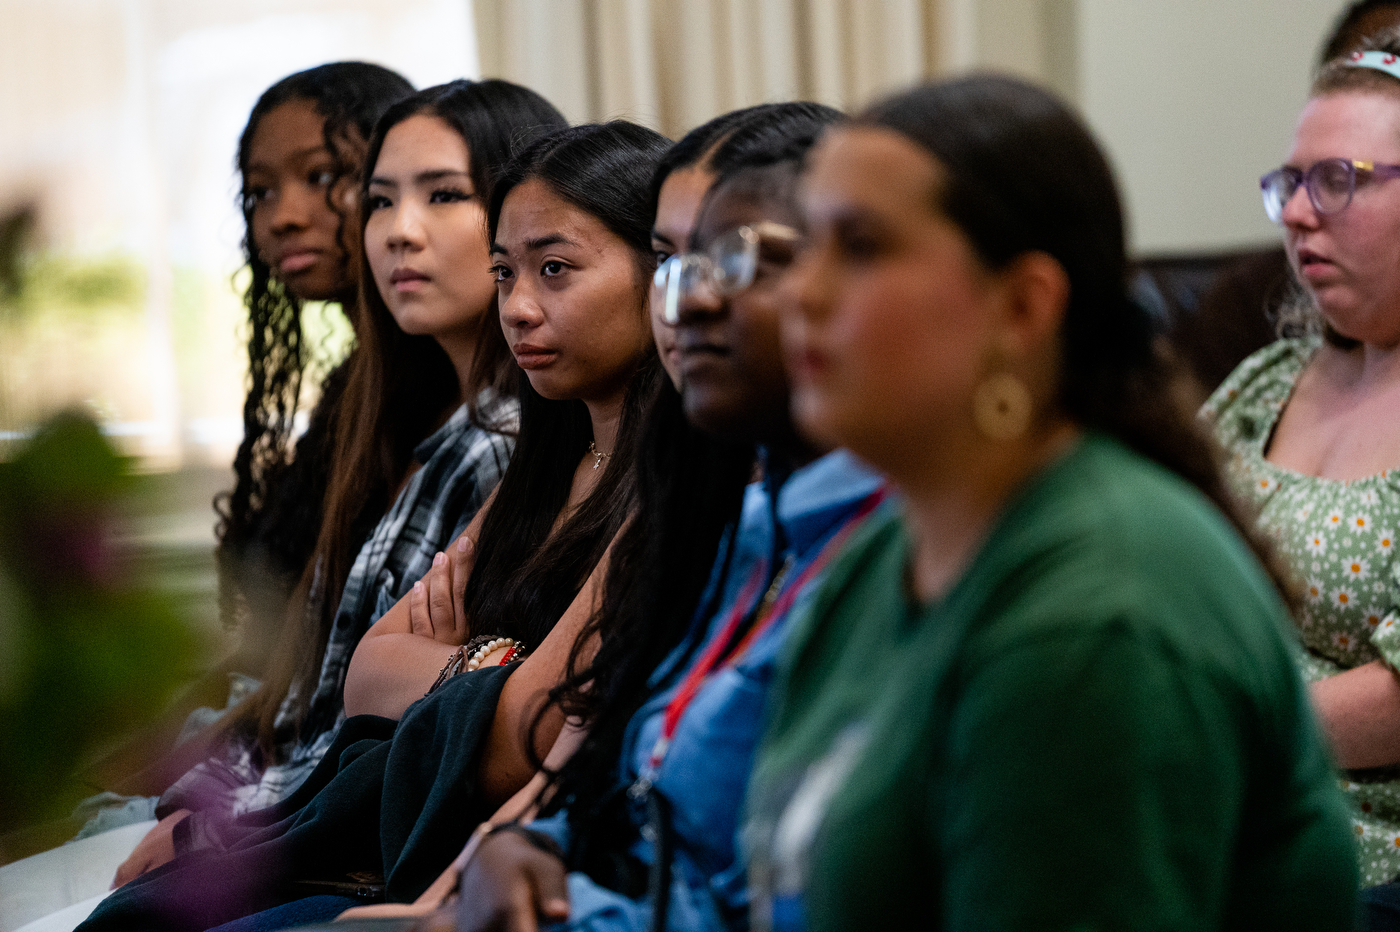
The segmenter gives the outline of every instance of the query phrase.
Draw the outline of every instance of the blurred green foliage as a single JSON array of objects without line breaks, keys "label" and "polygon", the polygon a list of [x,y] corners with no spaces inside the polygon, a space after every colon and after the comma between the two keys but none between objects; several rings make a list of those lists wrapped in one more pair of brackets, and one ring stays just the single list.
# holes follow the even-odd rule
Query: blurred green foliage
[{"label": "blurred green foliage", "polygon": [[0,833],[67,814],[76,799],[90,792],[74,775],[98,751],[158,715],[175,689],[196,675],[201,644],[167,599],[137,577],[122,541],[123,523],[141,493],[141,483],[88,417],[70,412],[50,420],[7,462],[0,462]]},{"label": "blurred green foliage", "polygon": [[26,205],[0,216],[0,299],[12,300],[18,296],[22,286],[23,273],[20,262],[20,258],[31,234],[35,219],[35,208]]},{"label": "blurred green foliage", "polygon": [[20,320],[41,312],[89,315],[95,312],[123,311],[138,314],[142,312],[146,286],[145,275],[139,263],[128,257],[118,256],[90,259],[61,255],[38,254],[25,256],[19,261],[11,275],[16,279],[7,302],[11,315]]}]

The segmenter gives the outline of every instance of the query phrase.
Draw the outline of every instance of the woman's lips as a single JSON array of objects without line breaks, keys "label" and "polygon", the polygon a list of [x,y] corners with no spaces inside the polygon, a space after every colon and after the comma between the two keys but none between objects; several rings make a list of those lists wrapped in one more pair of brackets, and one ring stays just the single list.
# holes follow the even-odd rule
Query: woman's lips
[{"label": "woman's lips", "polygon": [[823,373],[830,368],[830,359],[825,352],[810,346],[805,346],[789,351],[786,355],[789,368],[794,377],[810,379]]},{"label": "woman's lips", "polygon": [[399,292],[411,292],[419,290],[423,284],[429,281],[429,276],[414,269],[398,268],[391,273],[389,280],[391,285]]},{"label": "woman's lips", "polygon": [[1299,272],[1302,276],[1310,281],[1330,276],[1335,268],[1333,263],[1319,254],[1308,250],[1300,250],[1297,257]]},{"label": "woman's lips", "polygon": [[687,345],[684,341],[679,344],[679,366],[685,381],[698,384],[707,380],[724,379],[731,375],[729,354],[726,348],[705,342]]},{"label": "woman's lips", "polygon": [[512,346],[512,352],[516,359],[518,365],[524,370],[534,370],[544,368],[552,363],[558,356],[558,352],[547,348],[531,344],[523,343]]},{"label": "woman's lips", "polygon": [[316,264],[320,257],[320,252],[313,250],[303,250],[287,253],[281,257],[277,266],[278,273],[284,276],[294,274],[305,270]]}]

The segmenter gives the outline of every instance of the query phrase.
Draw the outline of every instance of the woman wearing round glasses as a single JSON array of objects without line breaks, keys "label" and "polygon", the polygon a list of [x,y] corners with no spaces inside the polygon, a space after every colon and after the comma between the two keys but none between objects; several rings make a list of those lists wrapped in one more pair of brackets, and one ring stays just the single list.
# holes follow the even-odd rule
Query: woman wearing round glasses
[{"label": "woman wearing round glasses", "polygon": [[1303,671],[1338,765],[1347,772],[1342,783],[1352,805],[1364,886],[1379,884],[1400,876],[1400,603],[1400,562],[1394,558],[1400,525],[1400,235],[1400,35],[1383,47],[1336,60],[1321,71],[1299,121],[1287,164],[1261,178],[1265,210],[1285,231],[1287,254],[1302,290],[1297,303],[1306,309],[1285,338],[1247,359],[1215,393],[1203,410],[1231,457],[1230,479],[1259,512],[1258,520],[1303,590],[1295,614],[1303,647]]}]

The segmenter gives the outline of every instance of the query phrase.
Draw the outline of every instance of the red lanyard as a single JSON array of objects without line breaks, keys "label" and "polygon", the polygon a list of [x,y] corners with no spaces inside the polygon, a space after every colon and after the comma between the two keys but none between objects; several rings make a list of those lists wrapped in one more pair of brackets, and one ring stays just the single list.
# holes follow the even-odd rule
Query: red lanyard
[{"label": "red lanyard", "polygon": [[653,782],[668,751],[673,736],[685,711],[704,683],[719,667],[735,663],[757,638],[788,611],[807,583],[821,572],[858,526],[885,499],[886,491],[883,486],[868,495],[822,549],[818,555],[790,585],[783,586],[792,557],[779,571],[757,608],[754,624],[738,643],[730,649],[730,644],[747,613],[746,609],[768,572],[767,561],[760,561],[743,588],[720,632],[688,673],[665,710],[661,732],[635,789],[645,792]]}]

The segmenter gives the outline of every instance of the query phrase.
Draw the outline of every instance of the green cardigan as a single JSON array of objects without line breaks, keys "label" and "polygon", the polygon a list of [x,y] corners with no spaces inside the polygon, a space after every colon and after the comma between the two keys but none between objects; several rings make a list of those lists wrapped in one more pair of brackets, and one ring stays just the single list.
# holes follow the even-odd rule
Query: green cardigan
[{"label": "green cardigan", "polygon": [[911,544],[900,516],[874,521],[843,553],[792,639],[751,786],[745,839],[751,855],[757,928],[832,930],[1212,929],[1343,930],[1351,928],[1357,877],[1347,812],[1288,648],[1289,617],[1265,574],[1222,515],[1183,481],[1105,437],[1090,435],[1016,495],[965,574],[939,604],[913,604],[904,582]]}]

